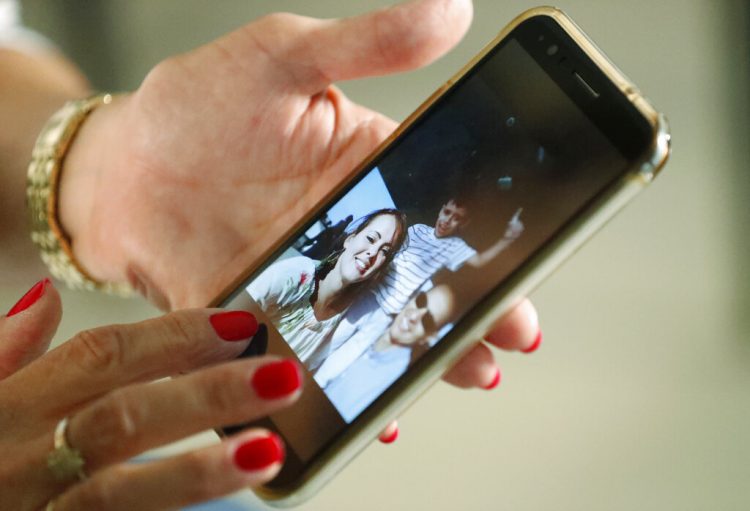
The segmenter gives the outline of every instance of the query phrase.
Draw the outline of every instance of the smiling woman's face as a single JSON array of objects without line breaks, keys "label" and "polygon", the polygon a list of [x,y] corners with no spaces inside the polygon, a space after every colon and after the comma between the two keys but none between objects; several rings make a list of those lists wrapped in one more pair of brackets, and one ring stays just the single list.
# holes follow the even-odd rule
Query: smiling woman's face
[{"label": "smiling woman's face", "polygon": [[342,279],[345,284],[349,284],[363,281],[371,277],[386,261],[393,247],[398,228],[398,223],[393,215],[383,214],[372,219],[360,232],[351,235],[344,241],[344,249],[337,262]]}]

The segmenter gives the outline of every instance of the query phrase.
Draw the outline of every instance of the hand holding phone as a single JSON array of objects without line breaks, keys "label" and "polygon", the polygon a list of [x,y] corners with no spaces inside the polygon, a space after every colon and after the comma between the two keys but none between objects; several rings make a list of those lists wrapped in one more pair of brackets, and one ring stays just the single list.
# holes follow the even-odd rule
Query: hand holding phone
[{"label": "hand holding phone", "polygon": [[[106,367],[75,339],[24,367],[13,367],[14,353],[28,352],[30,339],[13,335],[22,323],[44,338],[34,339],[35,346],[45,347],[59,318],[59,298],[42,282],[3,318],[6,371],[19,370],[4,381],[5,423],[0,428],[5,446],[0,499],[11,508],[101,509],[109,507],[171,509],[264,481],[278,469],[284,452],[272,436],[254,428],[203,451],[123,468],[118,464],[137,452],[212,426],[261,417],[289,404],[299,393],[297,372],[273,356],[220,364],[234,358],[250,339],[239,339],[237,317],[250,317],[241,311],[191,310],[135,326],[115,325],[79,337],[95,344],[108,363]],[[129,112],[137,132],[155,152],[144,151],[140,156],[157,156],[159,166],[145,180],[138,163],[155,163],[151,158],[101,168],[124,168],[127,172],[102,181],[108,200],[94,213],[102,222],[76,237],[77,244],[98,229],[119,239],[126,231],[137,250],[138,264],[130,267],[151,298],[160,293],[162,307],[193,306],[225,282],[246,243],[254,249],[274,235],[266,222],[259,222],[267,231],[255,229],[244,220],[275,217],[266,204],[279,208],[287,221],[306,208],[294,186],[277,186],[291,175],[299,179],[300,153],[319,164],[316,154],[324,154],[327,167],[308,165],[315,181],[324,170],[330,184],[340,177],[335,168],[348,169],[352,161],[360,159],[395,124],[342,99],[339,93],[320,98],[318,90],[306,91],[312,81],[299,79],[295,71],[310,72],[312,59],[297,55],[299,62],[274,58],[270,69],[258,58],[252,66],[232,67],[233,74],[218,72],[242,35],[271,36],[281,34],[286,44],[292,41],[314,53],[316,65],[329,64],[320,50],[331,50],[338,72],[373,72],[372,60],[359,58],[367,45],[341,49],[340,39],[362,43],[362,19],[335,23],[316,21],[330,30],[328,44],[321,43],[322,30],[308,35],[316,44],[299,44],[302,32],[316,22],[285,15],[282,30],[279,17],[244,28],[221,42],[221,58],[216,58],[216,43],[178,58],[154,70],[137,94],[121,97],[113,112]],[[47,465],[55,421],[72,412],[57,437],[82,450],[87,481],[78,483],[76,473],[65,484],[53,483]],[[378,72],[414,65],[441,46],[422,41],[423,48],[384,53]],[[434,331],[437,315],[433,291],[403,317],[411,327]],[[273,113],[261,130],[252,129],[252,136],[222,137],[238,118],[241,129],[251,117],[263,117],[264,108]],[[454,374],[460,385],[484,385],[473,358]],[[273,174],[271,193],[258,193],[257,182],[228,187],[234,172],[246,179],[268,176],[266,168]],[[311,126],[300,112],[307,107],[315,113],[335,103],[337,124],[316,116]],[[310,137],[271,128],[290,125],[281,110],[289,110]],[[133,257],[105,245],[96,259],[106,268],[116,268],[106,256]],[[153,386],[148,379],[191,369],[193,374]],[[262,334],[270,323],[256,333],[246,353],[265,353]],[[62,385],[62,374],[93,363],[95,367]],[[445,30],[436,39],[444,43],[459,36],[462,30]],[[379,12],[377,36],[393,26]],[[121,154],[128,154],[130,137],[120,137]],[[211,160],[211,180],[206,180],[203,156]],[[292,137],[296,151],[277,151]],[[124,357],[118,356],[119,341],[129,338]],[[127,441],[109,442],[125,430],[129,431]],[[419,27],[405,27],[398,33],[419,34]],[[342,131],[333,136],[319,136],[334,126]],[[189,112],[202,111],[201,123],[196,124]],[[259,148],[248,163],[247,146]],[[441,28],[457,26],[441,16]],[[416,5],[400,7],[394,19]],[[344,26],[357,37],[341,37]],[[363,120],[367,129],[348,129]],[[194,72],[187,81],[182,73],[189,68]],[[132,105],[151,105],[143,110],[132,110]],[[263,158],[270,148],[272,166]],[[58,385],[47,385],[52,372]],[[107,487],[106,495],[89,489]],[[239,91],[240,100],[232,99],[231,91]],[[279,386],[279,368],[286,383]],[[227,215],[228,203],[237,209]]]},{"label": "hand holding phone", "polygon": [[[274,414],[266,424],[284,436],[290,456],[280,476],[260,491],[263,497],[291,504],[306,498],[375,436],[376,432],[451,366],[506,313],[652,179],[669,157],[669,139],[664,118],[560,10],[540,7],[520,15],[490,45],[413,114],[384,145],[329,194],[268,253],[264,261],[246,270],[215,303],[252,311],[269,326],[269,352],[298,358],[306,367],[307,389],[294,409]],[[311,238],[331,240],[319,259],[299,251]],[[338,237],[320,235],[350,216],[356,220]],[[512,236],[512,249],[498,241]],[[498,226],[498,216],[511,220]]]}]

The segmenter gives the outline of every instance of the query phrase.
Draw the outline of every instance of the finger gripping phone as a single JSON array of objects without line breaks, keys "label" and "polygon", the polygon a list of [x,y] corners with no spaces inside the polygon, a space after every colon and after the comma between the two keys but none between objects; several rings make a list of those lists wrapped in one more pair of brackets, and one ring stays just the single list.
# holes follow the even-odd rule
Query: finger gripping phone
[{"label": "finger gripping phone", "polygon": [[[291,505],[305,500],[377,436],[379,431],[443,373],[489,328],[656,176],[669,155],[670,142],[664,118],[564,13],[554,8],[536,8],[521,14],[489,45],[412,114],[389,139],[281,239],[258,264],[248,269],[213,304],[249,310],[263,323],[263,350],[297,359],[305,367],[306,388],[298,403],[258,423],[282,435],[289,455],[281,473],[257,493],[276,504]],[[224,428],[227,434],[248,424]]]}]

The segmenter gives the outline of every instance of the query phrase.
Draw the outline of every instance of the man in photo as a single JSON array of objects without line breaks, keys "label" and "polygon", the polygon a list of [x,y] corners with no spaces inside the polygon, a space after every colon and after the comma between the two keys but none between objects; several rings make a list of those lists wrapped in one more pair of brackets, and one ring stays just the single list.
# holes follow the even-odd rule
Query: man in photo
[{"label": "man in photo", "polygon": [[441,327],[453,319],[456,309],[454,292],[447,285],[439,285],[424,293],[420,293],[406,305],[383,334],[342,373],[330,381],[323,391],[346,421],[350,422],[355,418],[399,377],[415,359],[415,355],[424,353],[429,342],[434,338]]}]

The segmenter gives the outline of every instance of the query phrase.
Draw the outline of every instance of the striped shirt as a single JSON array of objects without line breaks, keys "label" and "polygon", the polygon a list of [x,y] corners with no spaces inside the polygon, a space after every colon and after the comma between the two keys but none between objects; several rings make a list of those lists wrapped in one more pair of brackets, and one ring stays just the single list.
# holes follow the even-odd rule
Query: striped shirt
[{"label": "striped shirt", "polygon": [[475,255],[476,251],[460,238],[454,236],[445,238],[436,238],[434,227],[421,224],[415,224],[408,228],[408,246],[395,255],[388,272],[375,292],[378,304],[387,314],[397,314],[409,301],[416,292],[437,272],[443,268],[447,268],[452,271],[459,269],[466,261]]}]

